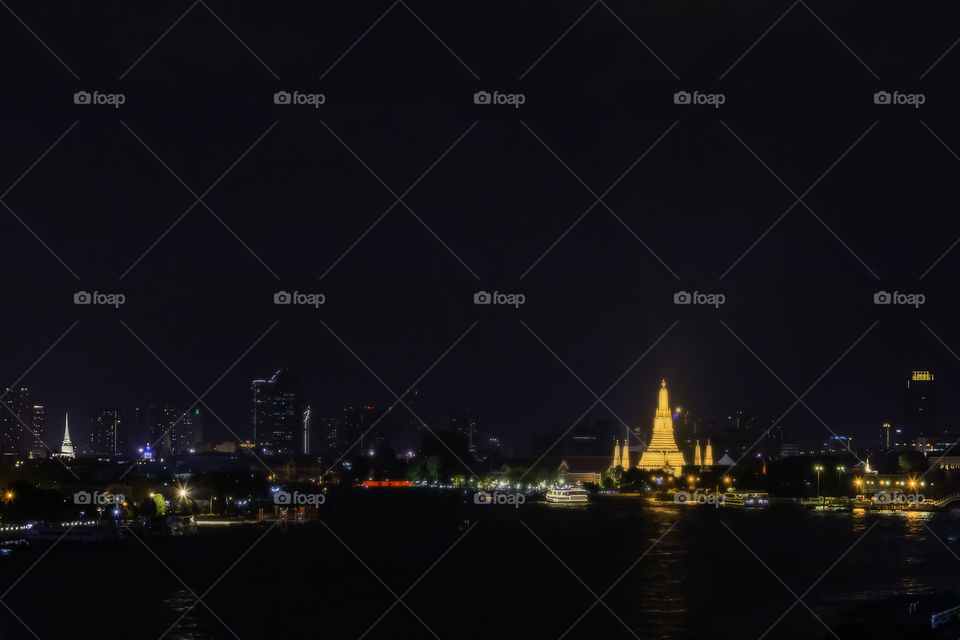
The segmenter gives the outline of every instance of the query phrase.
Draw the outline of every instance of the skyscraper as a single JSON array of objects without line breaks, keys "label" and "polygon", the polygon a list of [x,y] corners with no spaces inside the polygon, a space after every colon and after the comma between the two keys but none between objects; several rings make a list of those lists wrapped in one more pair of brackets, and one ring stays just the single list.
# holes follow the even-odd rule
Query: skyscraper
[{"label": "skyscraper", "polygon": [[39,447],[43,441],[43,435],[45,424],[45,410],[43,405],[34,405],[32,414],[31,429],[33,436],[32,442],[30,444],[31,448]]},{"label": "skyscraper", "polygon": [[136,409],[136,429],[141,443],[150,445],[154,456],[159,457],[166,454],[174,453],[174,443],[176,436],[174,429],[183,414],[175,406],[163,404],[150,404]]},{"label": "skyscraper", "polygon": [[278,455],[284,455],[302,452],[303,406],[303,390],[299,377],[287,368],[283,368],[276,371],[270,379],[253,380],[252,385],[252,441],[259,450]]},{"label": "skyscraper", "polygon": [[935,416],[935,397],[934,374],[930,371],[913,371],[906,384],[904,399],[904,438],[912,441],[920,435],[930,435],[936,433]]},{"label": "skyscraper", "polygon": [[0,452],[13,452],[30,447],[32,443],[28,442],[26,436],[30,434],[33,422],[33,404],[30,390],[26,387],[7,388],[1,402],[7,407],[0,407]]},{"label": "skyscraper", "polygon": [[90,446],[92,452],[110,454],[115,454],[122,451],[121,434],[125,422],[122,411],[118,409],[101,409],[93,413],[90,422]]},{"label": "skyscraper", "polygon": [[892,450],[893,442],[892,426],[888,421],[881,424],[880,433],[880,438],[879,449],[883,452],[887,452]]},{"label": "skyscraper", "polygon": [[385,439],[393,407],[378,410],[375,405],[366,405],[345,407],[342,423],[342,430],[341,453],[349,450],[350,454],[357,455],[374,455],[385,447]]}]

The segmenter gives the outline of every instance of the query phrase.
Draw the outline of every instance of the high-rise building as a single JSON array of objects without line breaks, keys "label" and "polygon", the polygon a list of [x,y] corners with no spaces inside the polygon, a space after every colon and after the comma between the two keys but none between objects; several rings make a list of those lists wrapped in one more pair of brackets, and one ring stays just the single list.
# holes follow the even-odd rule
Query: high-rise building
[{"label": "high-rise building", "polygon": [[115,455],[123,450],[121,439],[125,421],[121,409],[99,409],[91,417],[89,431],[91,452]]},{"label": "high-rise building", "polygon": [[366,405],[345,407],[342,422],[342,430],[341,453],[349,450],[351,454],[357,455],[372,456],[384,448],[386,440],[385,435],[388,431],[389,423],[393,407],[378,410],[376,406],[368,404]]},{"label": "high-rise building", "polygon": [[880,436],[879,449],[883,452],[892,451],[893,441],[892,424],[888,422],[883,422],[880,428]]},{"label": "high-rise building", "polygon": [[903,429],[905,438],[914,439],[921,435],[931,435],[936,433],[935,416],[935,397],[934,374],[930,371],[913,371],[906,384],[904,399],[904,424]]},{"label": "high-rise building", "polygon": [[45,410],[43,405],[34,405],[32,414],[31,429],[33,437],[30,447],[33,448],[40,446],[43,441],[43,435],[45,424]]},{"label": "high-rise building", "polygon": [[313,451],[313,437],[311,431],[311,422],[310,407],[308,405],[302,415],[302,439],[301,450],[303,454],[310,455]]},{"label": "high-rise building", "polygon": [[461,434],[464,438],[467,444],[468,451],[472,454],[476,454],[480,446],[479,423],[471,409],[467,408],[464,412],[451,412],[449,420],[451,429]]},{"label": "high-rise building", "polygon": [[144,445],[149,444],[155,457],[176,453],[175,446],[177,435],[174,430],[183,414],[174,406],[165,404],[150,404],[136,409],[136,428],[140,442]]},{"label": "high-rise building", "polygon": [[31,443],[26,440],[32,428],[33,418],[33,403],[29,388],[25,387],[7,388],[0,401],[7,407],[0,407],[0,452],[12,452],[29,448]]},{"label": "high-rise building", "polygon": [[299,377],[287,368],[283,368],[276,371],[270,379],[253,380],[252,385],[252,423],[253,435],[252,439],[258,450],[277,455],[286,455],[302,452],[303,408],[303,390]]}]

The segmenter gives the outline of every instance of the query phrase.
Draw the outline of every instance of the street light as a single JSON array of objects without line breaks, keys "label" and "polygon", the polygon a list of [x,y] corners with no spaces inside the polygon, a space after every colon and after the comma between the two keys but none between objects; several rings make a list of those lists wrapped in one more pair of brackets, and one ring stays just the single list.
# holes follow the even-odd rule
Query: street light
[{"label": "street light", "polygon": [[839,492],[841,485],[841,473],[845,470],[845,466],[839,465],[836,467],[838,478],[838,492]]},{"label": "street light", "polygon": [[820,499],[820,474],[825,468],[821,465],[816,465],[814,468],[817,473],[817,494],[818,502]]}]

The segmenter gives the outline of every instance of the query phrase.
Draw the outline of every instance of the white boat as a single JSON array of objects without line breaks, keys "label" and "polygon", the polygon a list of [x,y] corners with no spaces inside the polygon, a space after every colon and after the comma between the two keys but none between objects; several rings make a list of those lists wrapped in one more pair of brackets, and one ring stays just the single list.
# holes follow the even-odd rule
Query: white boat
[{"label": "white boat", "polygon": [[546,495],[546,501],[554,503],[586,503],[588,500],[588,495],[585,489],[577,487],[569,488],[557,488],[549,490]]}]

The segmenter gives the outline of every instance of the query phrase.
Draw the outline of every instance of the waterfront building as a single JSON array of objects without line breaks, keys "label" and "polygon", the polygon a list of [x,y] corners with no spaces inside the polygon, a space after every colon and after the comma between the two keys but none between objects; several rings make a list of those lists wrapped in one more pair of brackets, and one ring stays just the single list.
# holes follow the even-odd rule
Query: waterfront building
[{"label": "waterfront building", "polygon": [[653,430],[648,447],[641,455],[637,467],[644,470],[662,470],[675,476],[679,476],[686,461],[676,442],[673,425],[673,418],[669,403],[666,381],[662,379],[658,397],[658,404],[655,414]]}]

